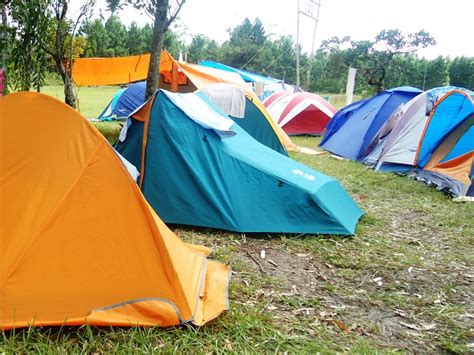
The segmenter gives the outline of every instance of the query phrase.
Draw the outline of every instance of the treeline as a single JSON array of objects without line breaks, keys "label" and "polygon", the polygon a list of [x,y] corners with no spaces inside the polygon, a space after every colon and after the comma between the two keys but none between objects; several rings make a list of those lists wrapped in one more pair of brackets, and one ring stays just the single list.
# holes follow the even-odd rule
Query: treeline
[{"label": "treeline", "polygon": [[[150,44],[153,33],[153,29],[148,23],[140,27],[136,22],[132,22],[128,27],[123,24],[118,16],[112,15],[106,20],[100,18],[85,22],[80,28],[78,32],[78,38],[83,38],[80,53],[80,57],[117,57],[141,54],[150,52]],[[179,36],[170,30],[165,33],[164,46],[172,55],[178,55],[180,49],[184,49],[184,43],[180,41]]]},{"label": "treeline", "polygon": [[[417,33],[417,43],[408,43],[408,36],[404,37],[398,30],[384,31],[372,41],[351,41],[349,37],[341,39],[335,38],[325,41],[312,58],[301,52],[301,83],[303,87],[307,84],[307,68],[311,65],[311,77],[308,90],[316,92],[326,92],[339,93],[345,91],[348,67],[352,66],[358,69],[356,84],[356,93],[370,93],[380,89],[408,85],[426,89],[447,85],[459,86],[474,89],[474,58],[464,57],[449,58],[441,56],[432,60],[420,58],[414,53],[414,49],[422,48],[435,43],[434,39],[424,32]],[[189,62],[196,63],[202,60],[211,60],[283,80],[294,85],[296,81],[296,60],[293,37],[289,36],[275,38],[267,34],[261,22],[258,18],[253,21],[246,19],[239,25],[229,30],[229,39],[221,45],[214,40],[202,35],[194,35],[189,45],[185,44],[179,31],[168,30],[163,46],[176,58],[181,52]],[[148,52],[152,29],[148,24],[141,27],[134,22],[128,27],[123,24],[117,16],[111,16],[106,20],[98,19],[85,23],[78,33],[86,39],[84,49],[80,56],[92,57],[134,55]],[[373,49],[383,41],[387,42],[393,38],[398,38],[400,42],[392,48],[382,51]]]},{"label": "treeline", "polygon": [[[289,36],[273,39],[267,35],[263,26],[258,18],[253,22],[247,19],[242,23],[229,31],[230,39],[221,45],[214,40],[202,35],[193,36],[191,43],[187,46],[182,39],[183,35],[179,33],[179,29],[170,30],[165,34],[164,46],[174,57],[178,58],[180,52],[185,56],[188,62],[197,63],[202,60],[211,60],[221,62],[238,68],[242,68],[291,82],[295,82],[295,59],[293,39]],[[128,27],[123,24],[118,16],[110,16],[107,20],[97,19],[84,23],[78,32],[77,42],[83,44],[80,53],[80,57],[108,57],[132,55],[147,53],[152,34],[152,29],[150,25],[146,24],[140,28],[134,21]],[[303,54],[302,64],[307,63],[307,59]]]},{"label": "treeline", "polygon": [[[324,41],[314,56],[310,57],[300,49],[301,85],[304,89],[315,92],[341,93],[345,91],[348,68],[353,67],[357,69],[356,86],[355,91],[360,94],[367,95],[387,88],[408,85],[424,89],[447,85],[451,85],[474,89],[474,58],[462,57],[451,58],[441,56],[432,60],[420,58],[416,55],[416,50],[436,43],[434,38],[424,31],[405,35],[396,30],[382,30],[373,40],[355,41],[349,37],[339,38],[335,37]],[[211,60],[283,80],[291,85],[296,83],[296,60],[294,39],[290,36],[277,36],[267,33],[259,18],[253,21],[246,19],[240,24],[228,30],[230,38],[222,44],[200,34],[193,36],[189,45],[184,42],[184,32],[178,25],[167,31],[164,40],[164,46],[176,59],[181,52],[188,62],[197,63],[202,60]],[[82,21],[71,41],[70,30],[63,42],[64,58],[71,48],[72,59],[79,57],[114,57],[149,53],[153,29],[149,24],[143,25],[133,22],[128,26],[124,25],[115,14],[106,19],[102,17]],[[25,83],[18,88],[27,87],[32,81],[39,88],[42,84],[42,78],[39,74],[33,77],[21,77],[26,71],[30,62],[38,68],[45,66],[51,71],[58,71],[59,63],[39,52],[29,51],[34,55],[25,58],[25,65],[10,69],[11,84]],[[29,38],[52,42],[50,47],[54,50],[54,43],[50,39],[52,31],[46,27],[42,36],[32,32]],[[10,58],[14,57],[16,51],[22,51],[25,46],[21,43],[12,46],[15,36],[4,37],[12,50]],[[17,28],[23,33],[29,28]],[[24,13],[25,18],[30,18],[32,14]],[[33,14],[38,12],[33,9]],[[17,22],[22,23],[21,18]]]}]

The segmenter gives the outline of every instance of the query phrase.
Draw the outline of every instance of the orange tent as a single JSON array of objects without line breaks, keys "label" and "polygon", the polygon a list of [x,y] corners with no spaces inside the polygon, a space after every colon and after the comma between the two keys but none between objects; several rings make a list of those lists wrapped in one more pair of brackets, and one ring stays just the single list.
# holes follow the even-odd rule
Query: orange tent
[{"label": "orange tent", "polygon": [[[214,318],[227,308],[228,266],[207,259],[209,249],[184,243],[166,227],[145,200],[116,153],[98,131],[85,119],[75,111],[57,100],[42,94],[26,92],[8,95],[0,101],[0,330],[33,325],[64,325],[169,326],[191,321],[199,326]],[[21,140],[15,132],[21,132]]]},{"label": "orange tent", "polygon": [[[159,88],[175,92],[193,92],[210,84],[223,83],[235,85],[243,89],[247,95],[253,98],[269,123],[286,149],[290,151],[298,151],[299,149],[279,126],[275,124],[266,110],[252,90],[238,74],[199,65],[180,62],[176,61],[165,49],[161,54]],[[112,85],[125,84],[135,81],[146,80],[150,58],[149,54],[135,56],[106,58],[80,58],[75,60],[72,73],[74,82],[79,86],[98,85]]]}]

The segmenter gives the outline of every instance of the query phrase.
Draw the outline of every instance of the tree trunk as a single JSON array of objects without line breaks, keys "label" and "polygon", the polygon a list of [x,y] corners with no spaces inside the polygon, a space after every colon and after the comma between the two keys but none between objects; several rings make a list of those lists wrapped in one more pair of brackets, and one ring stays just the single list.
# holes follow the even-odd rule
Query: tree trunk
[{"label": "tree trunk", "polygon": [[62,78],[64,84],[64,88],[65,102],[67,104],[73,108],[77,108],[77,104],[75,94],[73,90],[73,84],[71,79],[68,74],[65,66],[61,58],[55,58],[56,65],[59,72]]},{"label": "tree trunk", "polygon": [[158,0],[155,11],[153,34],[150,51],[151,53],[150,63],[147,77],[146,94],[146,99],[149,99],[155,92],[158,88],[159,84],[159,79],[161,55],[163,44],[164,35],[167,18],[167,13],[169,2],[169,0]]},{"label": "tree trunk", "polygon": [[[7,72],[8,52],[7,47],[4,47],[2,54],[2,60],[3,78],[3,84],[4,88],[3,91],[3,95],[4,95],[8,94],[7,79]],[[4,2],[1,2],[0,6],[1,10],[2,24],[6,29],[7,23],[8,25],[7,17],[6,6]]]},{"label": "tree trunk", "polygon": [[76,96],[73,90],[73,83],[71,78],[65,65],[67,59],[63,49],[68,31],[60,27],[67,21],[66,17],[68,9],[68,0],[55,0],[57,1],[54,8],[54,14],[57,21],[55,35],[54,48],[46,49],[46,52],[51,55],[61,76],[64,86],[65,103],[75,109],[77,108]]}]

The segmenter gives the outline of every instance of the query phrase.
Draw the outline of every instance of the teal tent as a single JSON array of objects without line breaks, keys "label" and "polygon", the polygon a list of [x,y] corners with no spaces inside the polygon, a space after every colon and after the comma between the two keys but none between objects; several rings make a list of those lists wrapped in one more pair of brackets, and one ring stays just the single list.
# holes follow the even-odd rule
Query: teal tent
[{"label": "teal tent", "polygon": [[259,143],[202,95],[172,93],[159,90],[151,100],[132,116],[124,127],[116,149],[140,170],[140,186],[149,203],[166,223],[209,227],[240,232],[296,233],[354,235],[357,220],[364,214],[341,186],[338,181],[303,165]]},{"label": "teal tent", "polygon": [[259,103],[257,98],[246,93],[242,88],[226,83],[209,84],[195,93],[210,101],[236,122],[242,128],[254,138],[261,143],[284,155],[288,156],[288,153],[280,140],[278,134],[272,126],[272,119],[265,110],[263,104]]}]

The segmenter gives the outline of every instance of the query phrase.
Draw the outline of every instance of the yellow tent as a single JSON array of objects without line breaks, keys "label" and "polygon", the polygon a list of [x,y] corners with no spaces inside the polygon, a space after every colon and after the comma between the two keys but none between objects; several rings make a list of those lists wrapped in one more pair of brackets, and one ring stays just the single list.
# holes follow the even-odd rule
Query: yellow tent
[{"label": "yellow tent", "polygon": [[8,95],[0,100],[0,330],[33,325],[64,325],[169,326],[191,321],[199,326],[214,318],[227,308],[228,266],[207,259],[209,249],[184,243],[168,229],[145,200],[116,153],[102,136],[86,119],[64,104],[44,94],[26,92]]}]

